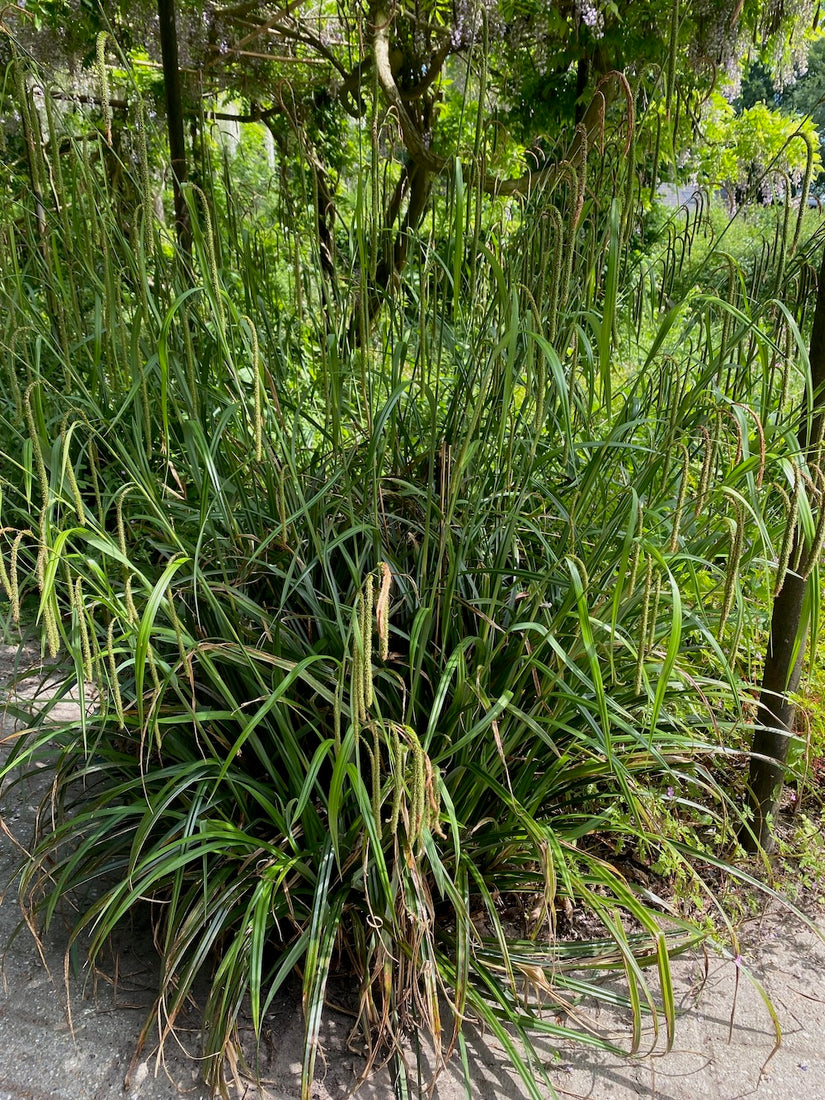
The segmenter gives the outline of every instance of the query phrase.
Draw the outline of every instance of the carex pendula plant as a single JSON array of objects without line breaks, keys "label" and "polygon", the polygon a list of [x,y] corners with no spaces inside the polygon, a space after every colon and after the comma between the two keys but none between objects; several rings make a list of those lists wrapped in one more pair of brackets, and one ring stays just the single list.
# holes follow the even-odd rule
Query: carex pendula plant
[{"label": "carex pendula plant", "polygon": [[[588,192],[588,149],[528,200],[473,218],[468,209],[487,200],[453,172],[433,199],[432,228],[411,236],[404,288],[364,320],[370,201],[359,188],[340,296],[323,291],[312,238],[269,249],[264,233],[226,234],[216,209],[232,209],[231,182],[184,187],[193,240],[183,249],[155,216],[140,103],[133,160],[118,164],[127,190],[112,183],[108,129],[78,135],[33,88],[26,59],[16,58],[4,94],[18,113],[27,167],[4,180],[0,226],[5,332],[2,338],[2,584],[15,620],[27,593],[36,596],[44,651],[68,661],[67,681],[85,702],[79,722],[39,721],[15,738],[3,777],[47,764],[54,779],[20,883],[21,903],[41,930],[74,897],[72,940],[95,961],[122,920],[148,908],[161,965],[153,1023],[161,1045],[172,1034],[196,982],[206,978],[202,1060],[208,1083],[222,1088],[225,1058],[247,1013],[256,1034],[289,976],[300,974],[305,1022],[302,1095],[309,1097],[330,973],[350,981],[369,1066],[392,1058],[401,1089],[409,1036],[425,1035],[436,1073],[457,1047],[471,1088],[465,1026],[480,1021],[502,1044],[532,1097],[551,1090],[535,1041],[611,1043],[579,1024],[572,1007],[585,998],[624,1006],[631,1021],[629,1050],[638,1049],[646,1015],[671,1038],[676,1021],[669,958],[708,932],[706,913],[718,902],[702,870],[722,868],[740,820],[737,794],[725,786],[744,759],[755,658],[771,594],[789,567],[788,525],[809,526],[823,478],[798,453],[792,407],[801,390],[803,296],[754,300],[724,256],[729,292],[697,286],[669,302],[679,248],[639,258],[632,239],[640,190],[624,180],[633,159],[613,157],[616,179]],[[801,288],[809,277],[804,248],[783,275]],[[574,939],[570,923],[585,915],[599,931]],[[601,980],[620,975],[624,993]]]}]

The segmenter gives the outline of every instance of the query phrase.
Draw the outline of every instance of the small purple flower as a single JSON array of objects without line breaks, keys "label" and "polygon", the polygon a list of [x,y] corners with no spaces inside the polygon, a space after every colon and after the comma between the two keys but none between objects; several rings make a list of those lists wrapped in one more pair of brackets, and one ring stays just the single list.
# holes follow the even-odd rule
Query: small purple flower
[{"label": "small purple flower", "polygon": [[604,17],[594,0],[577,0],[576,6],[578,10],[582,23],[593,31],[600,38],[604,27]]},{"label": "small purple flower", "polygon": [[665,794],[666,799],[673,799],[675,794],[674,789],[671,785],[667,787],[666,796]]},{"label": "small purple flower", "polygon": [[598,24],[599,18],[599,14],[597,10],[589,4],[586,3],[582,5],[582,22],[589,27],[594,27]]}]

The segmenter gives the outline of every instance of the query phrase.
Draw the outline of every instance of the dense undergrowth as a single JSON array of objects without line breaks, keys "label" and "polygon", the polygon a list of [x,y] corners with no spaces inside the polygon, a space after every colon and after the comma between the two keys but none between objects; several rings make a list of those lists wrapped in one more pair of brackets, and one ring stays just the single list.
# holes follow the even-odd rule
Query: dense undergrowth
[{"label": "dense undergrowth", "polygon": [[[616,1000],[597,980],[607,969],[623,973],[635,1049],[646,1012],[674,1028],[669,953],[704,933],[714,894],[701,875],[734,852],[758,663],[773,591],[781,584],[795,523],[817,542],[810,502],[822,493],[822,474],[806,466],[795,434],[806,361],[803,331],[817,242],[764,255],[746,279],[732,256],[710,252],[672,299],[703,212],[678,213],[650,250],[637,250],[637,195],[623,155],[585,157],[482,237],[472,209],[485,200],[456,176],[435,199],[434,236],[416,238],[403,288],[367,318],[370,199],[362,194],[349,227],[350,270],[330,289],[310,244],[210,220],[233,196],[188,188],[193,252],[182,250],[154,215],[140,130],[128,194],[106,175],[105,135],[73,137],[17,61],[12,83],[26,146],[28,185],[5,181],[0,212],[2,473],[2,583],[14,616],[27,592],[37,591],[44,648],[69,655],[88,709],[80,724],[34,727],[15,741],[5,777],[48,762],[55,782],[21,886],[22,902],[45,927],[69,894],[86,896],[72,935],[96,958],[110,933],[136,906],[150,906],[162,965],[156,1015],[161,1041],[169,1035],[197,977],[208,975],[203,1056],[208,1081],[218,1086],[242,1009],[259,1029],[272,998],[296,967],[302,975],[306,1030],[303,1094],[308,1097],[329,970],[348,974],[359,992],[359,1026],[375,1058],[391,1057],[413,1028],[432,1037],[438,1066],[462,1040],[463,1020],[481,1020],[504,1045],[533,1096],[544,1086],[530,1035],[602,1041],[544,1011],[583,996]],[[599,922],[600,935],[568,944],[557,932],[557,912],[571,906]],[[670,901],[624,875],[628,857],[679,883]],[[646,971],[658,972],[658,1001]]]}]

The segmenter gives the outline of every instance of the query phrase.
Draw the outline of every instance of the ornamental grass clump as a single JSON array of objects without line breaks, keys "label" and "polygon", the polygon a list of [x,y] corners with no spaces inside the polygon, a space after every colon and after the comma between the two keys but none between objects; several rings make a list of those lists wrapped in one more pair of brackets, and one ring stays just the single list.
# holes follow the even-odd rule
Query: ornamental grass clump
[{"label": "ornamental grass clump", "polygon": [[[70,896],[86,899],[72,914],[72,939],[93,962],[130,912],[149,909],[161,968],[153,1017],[161,1044],[172,1034],[197,980],[205,979],[202,1062],[208,1083],[218,1088],[244,1012],[259,1035],[270,1004],[293,972],[301,974],[305,1023],[302,1093],[309,1098],[330,973],[351,981],[369,1065],[391,1058],[402,1090],[405,1040],[425,1035],[438,1071],[457,1047],[471,1088],[464,1024],[478,1020],[500,1041],[532,1097],[550,1087],[533,1039],[612,1046],[565,1014],[581,998],[625,1007],[632,1022],[628,1050],[638,1050],[644,1016],[674,1035],[670,956],[707,933],[705,910],[718,904],[701,868],[718,867],[740,821],[738,795],[718,782],[743,759],[750,662],[776,573],[789,567],[783,541],[789,504],[804,525],[820,481],[802,474],[788,407],[784,340],[802,346],[791,309],[699,293],[660,310],[656,257],[640,270],[621,237],[634,211],[584,199],[584,166],[530,201],[496,246],[455,233],[456,218],[436,207],[450,263],[416,237],[408,293],[377,314],[367,340],[352,318],[366,298],[359,258],[370,251],[363,209],[353,221],[352,301],[332,302],[312,275],[313,246],[293,240],[263,277],[250,239],[216,250],[209,190],[187,190],[193,252],[182,251],[149,215],[144,156],[138,157],[136,222],[126,221],[86,143],[107,138],[69,135],[56,206],[0,191],[2,307],[11,324],[2,344],[2,583],[16,617],[24,591],[37,597],[45,648],[70,660],[68,682],[94,703],[77,723],[35,725],[16,739],[3,776],[48,764],[54,780],[19,887],[31,924],[45,930]],[[524,269],[534,218],[564,263]],[[682,898],[632,877],[635,860],[679,881]],[[599,932],[568,942],[568,914],[586,914]],[[38,178],[47,174],[55,142],[35,144]],[[32,93],[19,60],[16,90],[32,120]],[[610,193],[634,195],[618,177]]]}]

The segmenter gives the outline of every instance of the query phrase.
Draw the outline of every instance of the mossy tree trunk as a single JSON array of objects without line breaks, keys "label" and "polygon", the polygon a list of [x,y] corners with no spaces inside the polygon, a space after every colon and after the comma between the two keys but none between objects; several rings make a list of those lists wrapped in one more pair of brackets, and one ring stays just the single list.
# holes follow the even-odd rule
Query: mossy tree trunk
[{"label": "mossy tree trunk", "polygon": [[179,243],[188,250],[190,238],[190,229],[188,213],[181,186],[187,178],[187,163],[185,143],[181,82],[178,58],[178,44],[175,5],[175,0],[158,0],[157,4],[159,20],[160,42],[163,66],[167,126],[172,174],[176,231]]}]

